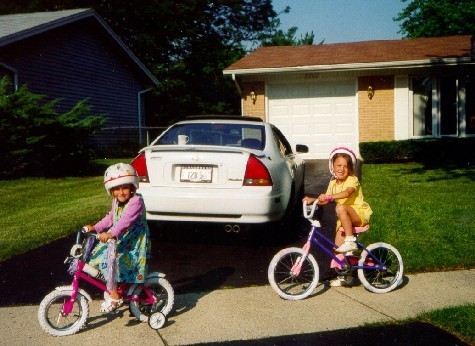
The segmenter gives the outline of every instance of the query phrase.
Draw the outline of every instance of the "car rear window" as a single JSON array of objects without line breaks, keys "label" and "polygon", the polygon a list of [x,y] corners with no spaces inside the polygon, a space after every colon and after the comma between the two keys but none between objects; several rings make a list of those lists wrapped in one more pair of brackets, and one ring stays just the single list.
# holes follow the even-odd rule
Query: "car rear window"
[{"label": "car rear window", "polygon": [[190,123],[186,124],[178,124],[173,126],[157,138],[153,145],[169,145],[178,144],[178,135],[184,135],[188,136],[187,145],[200,145],[223,146],[243,147],[252,149],[263,150],[265,142],[265,130],[263,125],[247,124],[217,123]]}]

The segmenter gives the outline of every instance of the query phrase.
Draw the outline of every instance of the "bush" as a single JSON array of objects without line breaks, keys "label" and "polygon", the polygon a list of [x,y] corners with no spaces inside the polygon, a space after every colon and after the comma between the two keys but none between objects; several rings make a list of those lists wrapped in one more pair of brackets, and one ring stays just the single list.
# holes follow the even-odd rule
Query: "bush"
[{"label": "bush", "polygon": [[54,108],[58,100],[47,102],[42,102],[44,96],[30,93],[25,85],[15,92],[11,92],[10,81],[5,77],[0,80],[0,142],[0,146],[4,152],[0,165],[0,178],[13,178],[25,176],[61,176],[67,174],[76,174],[85,170],[91,158],[92,150],[88,142],[90,136],[97,132],[105,121],[104,116],[91,115],[85,100],[79,102],[69,111],[59,115]]},{"label": "bush", "polygon": [[400,163],[415,162],[423,164],[430,167],[438,167],[455,165],[466,166],[473,165],[475,161],[475,152],[473,149],[475,146],[475,138],[439,138],[397,141],[369,142],[364,142],[359,145],[361,155],[366,163]]}]

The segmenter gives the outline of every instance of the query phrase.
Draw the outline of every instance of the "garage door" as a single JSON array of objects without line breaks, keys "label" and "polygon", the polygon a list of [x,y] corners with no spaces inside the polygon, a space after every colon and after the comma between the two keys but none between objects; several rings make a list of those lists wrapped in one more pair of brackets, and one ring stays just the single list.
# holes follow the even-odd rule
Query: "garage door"
[{"label": "garage door", "polygon": [[306,144],[309,148],[309,153],[304,157],[310,159],[326,159],[332,149],[338,146],[348,146],[357,152],[358,144],[358,133],[356,91],[356,80],[352,80],[304,83],[267,84],[268,106],[268,119],[282,131],[294,148],[296,144]]}]

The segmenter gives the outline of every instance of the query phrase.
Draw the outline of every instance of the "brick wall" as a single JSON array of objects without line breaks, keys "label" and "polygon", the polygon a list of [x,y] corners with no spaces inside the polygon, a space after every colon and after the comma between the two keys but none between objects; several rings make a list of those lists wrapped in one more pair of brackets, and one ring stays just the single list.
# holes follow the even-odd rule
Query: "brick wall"
[{"label": "brick wall", "polygon": [[[256,116],[261,118],[265,121],[265,86],[264,82],[255,82],[251,83],[244,83],[243,88],[242,103],[243,101],[242,110],[243,110],[242,114],[245,116]],[[251,91],[253,91],[256,97],[254,101],[251,98]]]},{"label": "brick wall", "polygon": [[[381,141],[394,140],[394,76],[372,76],[370,77],[360,77],[358,80],[358,103],[359,125],[359,142],[376,141]],[[374,95],[370,100],[368,96],[368,88],[369,84],[373,87]]]}]

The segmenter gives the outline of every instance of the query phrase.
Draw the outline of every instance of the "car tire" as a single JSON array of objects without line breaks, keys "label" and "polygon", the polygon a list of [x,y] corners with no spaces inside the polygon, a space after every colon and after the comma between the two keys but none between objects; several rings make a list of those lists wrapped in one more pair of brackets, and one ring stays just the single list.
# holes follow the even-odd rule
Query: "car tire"
[{"label": "car tire", "polygon": [[279,238],[284,241],[290,241],[295,239],[298,234],[300,223],[300,218],[301,214],[297,211],[302,209],[298,206],[301,199],[300,195],[301,193],[303,197],[303,186],[299,191],[297,200],[295,197],[295,188],[293,185],[291,194],[287,208],[285,213],[279,224]]}]

